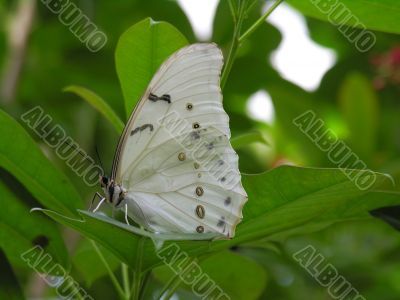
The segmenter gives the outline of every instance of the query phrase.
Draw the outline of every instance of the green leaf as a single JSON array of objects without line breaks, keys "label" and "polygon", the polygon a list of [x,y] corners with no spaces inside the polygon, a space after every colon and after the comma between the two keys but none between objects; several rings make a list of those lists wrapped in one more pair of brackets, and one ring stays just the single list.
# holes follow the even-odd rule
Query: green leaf
[{"label": "green leaf", "polygon": [[[249,259],[231,251],[221,251],[221,252],[211,256],[205,260],[198,263],[202,274],[206,274],[212,280],[232,299],[239,300],[254,300],[259,299],[267,284],[267,275],[264,269],[257,263]],[[165,284],[176,274],[167,266],[158,267],[154,272],[156,278]],[[190,291],[192,286],[181,284],[181,288],[184,288]]]},{"label": "green leaf", "polygon": [[127,117],[129,117],[134,107],[144,92],[152,77],[164,60],[177,50],[181,48],[187,44],[187,40],[178,30],[168,23],[164,22],[157,22],[148,18],[130,27],[125,33],[123,33],[119,40],[116,51],[116,66],[125,101],[125,105]]},{"label": "green leaf", "polygon": [[306,15],[314,17],[326,21],[330,18],[335,20],[335,16],[339,16],[344,9],[347,8],[350,14],[343,14],[338,20],[343,20],[344,16],[349,16],[354,16],[344,23],[351,26],[355,25],[357,19],[365,26],[370,29],[387,32],[396,33],[400,33],[400,24],[399,20],[400,8],[400,2],[396,0],[352,0],[330,1],[323,0],[321,1],[297,0],[288,0],[289,3]]},{"label": "green leaf", "polygon": [[0,135],[2,138],[0,145],[0,166],[15,176],[30,192],[39,202],[48,208],[56,210],[68,215],[76,215],[76,210],[81,204],[80,196],[74,188],[66,176],[53,166],[49,160],[44,155],[32,138],[28,134],[18,123],[4,112],[0,109]]},{"label": "green leaf", "polygon": [[320,116],[322,106],[317,104],[313,95],[297,86],[289,82],[283,80],[279,82],[266,83],[266,89],[270,94],[273,101],[276,116],[278,132],[275,137],[277,144],[282,148],[281,152],[285,153],[289,157],[306,165],[319,165],[324,158],[324,154],[313,143],[298,127],[293,124],[293,120],[313,108],[316,114]]},{"label": "green leaf", "polygon": [[[238,226],[236,236],[231,240],[208,242],[210,241],[176,241],[177,245],[190,256],[196,256],[223,250],[235,245],[252,242],[294,229],[309,225],[324,215],[335,211],[342,212],[330,223],[346,220],[352,215],[359,215],[360,210],[347,213],[353,203],[357,203],[366,211],[392,203],[400,203],[400,198],[393,189],[390,177],[375,172],[376,180],[368,190],[360,190],[340,169],[311,169],[291,167],[280,167],[269,172],[258,175],[243,175],[243,183],[249,196],[249,200],[244,209],[244,221]],[[51,211],[43,211],[55,220],[78,231],[88,238],[92,239],[107,249],[122,261],[131,267],[135,266],[139,237],[133,227],[98,214],[80,211],[81,219],[71,219]],[[155,245],[150,238],[145,239],[143,253],[143,266],[146,270],[161,264],[156,254]],[[362,180],[368,174],[363,171],[354,171],[353,175],[358,175]],[[364,203],[360,203],[362,197],[373,194],[373,197]],[[169,245],[173,242],[165,242],[164,247]]]},{"label": "green leaf", "polygon": [[68,255],[61,235],[57,228],[51,220],[40,215],[31,213],[29,209],[24,205],[20,201],[8,188],[4,183],[0,182],[0,191],[2,208],[0,211],[0,248],[3,249],[11,263],[15,266],[28,268],[28,264],[21,259],[21,254],[25,253],[37,245],[41,246],[55,261],[65,267],[68,267]]},{"label": "green leaf", "polygon": [[[266,237],[319,222],[320,218],[328,214],[335,214],[335,219],[331,220],[331,224],[347,220],[351,217],[358,217],[361,209],[366,212],[375,208],[400,202],[399,192],[393,186],[393,181],[389,176],[374,172],[375,179],[367,190],[361,190],[354,181],[349,179],[341,169],[320,169],[283,166],[261,175],[252,175],[244,176],[243,180],[251,205],[245,205],[243,225],[238,227],[236,242],[256,241],[262,238]],[[359,182],[363,181],[368,175],[368,171],[348,170],[349,174]],[[352,204],[356,204],[361,208],[351,212]],[[371,198],[364,202],[359,202],[367,196]]]},{"label": "green leaf", "polygon": [[267,145],[269,145],[268,141],[265,138],[262,133],[257,131],[258,132],[253,132],[235,137],[230,140],[231,144],[234,149],[239,149],[250,144],[258,142]]},{"label": "green leaf", "polygon": [[[80,215],[79,219],[70,218],[49,210],[41,210],[46,214],[56,221],[62,224],[70,227],[78,231],[86,237],[93,240],[97,243],[108,249],[113,255],[130,267],[135,268],[138,250],[138,242],[143,237],[138,235],[133,227],[101,215],[79,210]],[[159,241],[154,241],[144,236],[145,240],[143,247],[144,254],[142,263],[143,272],[161,264],[160,260],[156,254],[156,249],[159,245]],[[193,256],[197,256],[208,251],[210,242],[208,241],[178,241],[173,243],[179,244],[182,250]],[[171,242],[164,242],[163,245],[168,246]]]},{"label": "green leaf", "polygon": [[114,111],[108,104],[107,102],[95,93],[83,87],[73,85],[65,88],[64,91],[66,92],[70,92],[74,93],[79,96],[86,101],[91,105],[107,119],[114,127],[116,131],[120,134],[123,132],[124,124]]},{"label": "green leaf", "polygon": [[350,133],[349,142],[351,149],[364,160],[368,160],[374,152],[376,144],[378,126],[379,108],[379,103],[375,92],[368,78],[359,73],[351,73],[343,81],[339,94],[339,103]]},{"label": "green leaf", "polygon": [[[90,286],[98,279],[108,274],[107,268],[104,265],[99,258],[90,241],[84,238],[80,243],[74,255],[73,260],[73,265],[83,277],[85,280],[87,285]],[[102,253],[108,263],[110,267],[113,271],[117,270],[120,265],[120,261],[114,257],[108,250],[103,247],[99,246]]]},{"label": "green leaf", "polygon": [[0,247],[0,271],[1,269],[0,276],[0,299],[21,300],[25,299],[22,290],[14,273],[11,266],[3,252]]}]

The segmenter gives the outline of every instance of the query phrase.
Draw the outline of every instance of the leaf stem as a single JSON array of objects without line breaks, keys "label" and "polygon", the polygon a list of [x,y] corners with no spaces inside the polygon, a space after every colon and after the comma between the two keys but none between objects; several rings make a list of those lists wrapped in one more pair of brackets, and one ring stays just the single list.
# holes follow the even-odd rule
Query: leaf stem
[{"label": "leaf stem", "polygon": [[92,245],[99,257],[102,262],[106,268],[110,277],[111,280],[121,299],[125,299],[125,295],[124,291],[118,281],[110,267],[108,263],[101,252],[101,251],[97,245],[93,240],[90,240],[90,241]]},{"label": "leaf stem", "polygon": [[142,283],[139,296],[139,300],[144,299],[146,288],[151,278],[151,274],[152,272],[151,270],[144,273]]},{"label": "leaf stem", "polygon": [[133,280],[131,289],[130,294],[131,295],[133,300],[138,300],[140,295],[141,283],[142,276],[141,272],[142,266],[143,253],[143,249],[145,238],[146,237],[141,237],[138,242],[136,257],[135,269],[134,270]]},{"label": "leaf stem", "polygon": [[239,43],[240,33],[244,15],[246,1],[243,1],[240,6],[237,21],[234,20],[234,31],[231,45],[227,59],[225,65],[221,78],[221,88],[223,89],[226,83],[229,74],[232,68],[234,60],[235,60],[236,54],[239,47]]},{"label": "leaf stem", "polygon": [[163,299],[164,300],[169,300],[173,295],[181,283],[182,281],[182,275],[185,273],[189,272],[193,268],[187,269],[186,267],[190,266],[191,263],[197,259],[195,258],[190,258],[189,260],[182,269],[182,271],[175,274],[175,276],[170,279],[166,285],[165,285],[157,298],[159,300]]},{"label": "leaf stem", "polygon": [[284,0],[276,0],[272,6],[252,25],[244,34],[239,37],[239,43],[243,42],[246,39],[261,25],[265,22],[265,21],[271,14]]},{"label": "leaf stem", "polygon": [[234,2],[232,1],[234,0],[228,0],[229,7],[231,12],[234,24],[238,23],[237,22],[237,15],[236,6]]},{"label": "leaf stem", "polygon": [[167,292],[165,296],[164,298],[163,296],[163,300],[170,300],[173,295],[180,285],[182,281],[180,274],[178,274],[178,276],[173,279],[175,280],[172,280],[170,287]]},{"label": "leaf stem", "polygon": [[121,266],[123,282],[123,286],[125,297],[126,299],[130,299],[131,295],[130,289],[129,276],[128,272],[129,270],[128,266],[126,264],[122,263]]},{"label": "leaf stem", "polygon": [[174,286],[174,282],[178,281],[176,280],[180,281],[180,273],[177,273],[177,274],[166,283],[168,284],[165,284],[158,297],[156,298],[159,300],[163,299],[164,300],[166,299],[162,296],[173,286]]}]

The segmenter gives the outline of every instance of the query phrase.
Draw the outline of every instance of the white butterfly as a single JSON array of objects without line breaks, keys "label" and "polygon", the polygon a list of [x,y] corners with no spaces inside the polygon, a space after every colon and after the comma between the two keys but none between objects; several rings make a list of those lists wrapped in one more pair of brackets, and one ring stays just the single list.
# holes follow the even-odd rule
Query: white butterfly
[{"label": "white butterfly", "polygon": [[125,219],[128,224],[128,216],[141,226],[151,232],[161,234],[182,234],[190,239],[211,239],[232,238],[235,232],[235,228],[242,218],[242,208],[248,197],[242,186],[238,163],[238,157],[229,142],[230,135],[229,118],[222,106],[222,96],[219,84],[224,55],[215,44],[194,44],[183,48],[172,55],[158,70],[140,101],[131,115],[120,138],[114,158],[111,177],[101,177],[100,182],[105,194],[96,209],[106,200],[114,206],[125,210]]}]

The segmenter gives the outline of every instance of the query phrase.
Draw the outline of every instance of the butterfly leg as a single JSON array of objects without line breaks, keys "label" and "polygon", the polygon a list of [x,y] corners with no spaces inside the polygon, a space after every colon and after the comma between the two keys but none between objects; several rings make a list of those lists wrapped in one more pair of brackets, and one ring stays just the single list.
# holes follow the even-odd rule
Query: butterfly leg
[{"label": "butterfly leg", "polygon": [[97,196],[100,200],[101,199],[104,198],[97,192],[96,192],[93,197],[89,208],[88,210],[90,211],[92,208],[94,202]]},{"label": "butterfly leg", "polygon": [[128,225],[132,225],[129,223],[128,216],[128,206],[126,202],[124,207],[125,215],[125,220]]},{"label": "butterfly leg", "polygon": [[98,205],[97,204],[96,208],[92,211],[95,212],[99,209],[101,205],[106,199],[105,197],[103,198],[102,198]]},{"label": "butterfly leg", "polygon": [[154,102],[161,100],[165,101],[169,103],[171,103],[171,99],[170,95],[166,94],[165,94],[160,97],[154,94],[150,93],[148,99]]}]

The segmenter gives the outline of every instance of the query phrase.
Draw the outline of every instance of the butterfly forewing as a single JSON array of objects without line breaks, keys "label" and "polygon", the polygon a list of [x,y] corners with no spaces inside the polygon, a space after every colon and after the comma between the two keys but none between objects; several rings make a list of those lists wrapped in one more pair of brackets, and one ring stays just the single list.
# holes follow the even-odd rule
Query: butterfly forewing
[{"label": "butterfly forewing", "polygon": [[233,237],[236,224],[242,219],[242,206],[248,198],[241,184],[237,156],[229,142],[230,133],[228,117],[222,106],[222,96],[219,85],[221,69],[223,64],[222,52],[213,44],[195,44],[184,48],[174,54],[160,67],[127,124],[118,146],[113,168],[113,179],[127,190],[126,198],[129,209],[129,215],[139,224],[152,231],[162,233],[198,233],[199,239],[207,233],[215,233],[215,237]]}]

